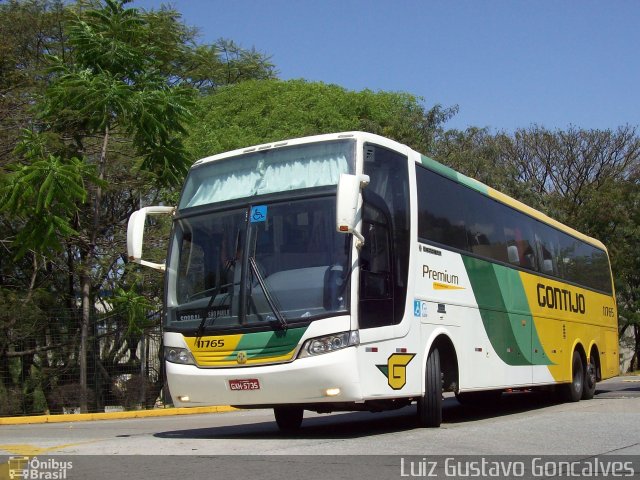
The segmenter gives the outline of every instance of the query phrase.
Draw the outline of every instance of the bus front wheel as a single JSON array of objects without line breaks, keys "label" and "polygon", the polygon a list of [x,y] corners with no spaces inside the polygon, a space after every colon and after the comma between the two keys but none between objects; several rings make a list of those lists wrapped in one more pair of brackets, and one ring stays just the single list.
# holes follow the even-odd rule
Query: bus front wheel
[{"label": "bus front wheel", "polygon": [[292,406],[283,406],[281,407],[274,407],[274,413],[276,422],[280,430],[285,433],[292,433],[297,431],[300,429],[303,417],[303,408]]},{"label": "bus front wheel", "polygon": [[442,421],[442,375],[439,350],[434,347],[430,352],[427,358],[425,374],[425,391],[423,396],[418,399],[418,403],[417,412],[419,425],[423,427],[439,427]]}]

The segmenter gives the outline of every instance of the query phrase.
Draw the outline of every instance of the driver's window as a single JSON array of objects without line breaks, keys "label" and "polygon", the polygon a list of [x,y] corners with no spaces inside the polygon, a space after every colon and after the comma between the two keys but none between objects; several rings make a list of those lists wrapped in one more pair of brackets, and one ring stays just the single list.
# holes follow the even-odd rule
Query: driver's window
[{"label": "driver's window", "polygon": [[391,235],[388,216],[370,203],[365,203],[363,209],[363,226],[362,231],[365,241],[360,253],[360,285],[359,320],[361,328],[372,328],[392,324],[394,320],[393,309],[393,284]]},{"label": "driver's window", "polygon": [[365,243],[361,253],[361,298],[366,299],[376,299],[391,298],[391,286],[390,247],[389,230],[386,225],[373,223],[364,223],[363,234],[365,239]]}]

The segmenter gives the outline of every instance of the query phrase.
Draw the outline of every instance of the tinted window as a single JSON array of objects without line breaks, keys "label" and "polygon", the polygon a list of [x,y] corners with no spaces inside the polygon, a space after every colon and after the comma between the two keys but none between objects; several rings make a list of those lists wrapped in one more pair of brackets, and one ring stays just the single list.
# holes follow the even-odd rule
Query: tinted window
[{"label": "tinted window", "polygon": [[493,200],[484,196],[476,194],[472,190],[465,188],[465,190],[475,197],[467,206],[468,217],[466,222],[468,242],[472,253],[503,262],[508,261],[504,222],[504,207]]},{"label": "tinted window", "polygon": [[609,260],[605,252],[593,247],[591,255],[591,264],[592,272],[590,277],[591,281],[590,285],[594,288],[608,293],[612,293],[611,277],[609,264]]},{"label": "tinted window", "polygon": [[612,293],[608,258],[605,252],[490,198],[472,189],[441,176],[425,168],[416,166],[416,176],[418,191],[418,234],[421,239],[472,253],[476,255],[529,270],[536,271],[587,287]]},{"label": "tinted window", "polygon": [[470,204],[466,201],[465,188],[454,182],[423,168],[417,168],[416,173],[418,188],[418,206],[419,216],[418,221],[419,237],[455,248],[467,251],[468,245],[465,224],[466,210]]},{"label": "tinted window", "polygon": [[534,225],[535,221],[519,213],[512,209],[504,206],[504,230],[507,249],[508,262],[513,265],[532,270],[536,269]]},{"label": "tinted window", "polygon": [[[409,258],[410,240],[410,219],[408,169],[407,157],[396,152],[372,145],[365,145],[365,155],[364,172],[370,176],[370,184],[362,191],[365,207],[363,221],[363,234],[366,240],[362,258],[364,275],[361,285],[360,321],[363,328],[401,322],[404,315]],[[386,246],[386,262],[382,251]]]},{"label": "tinted window", "polygon": [[543,273],[554,276],[562,277],[561,267],[563,263],[561,256],[560,249],[559,232],[545,224],[538,222],[535,233],[538,245],[538,270]]},{"label": "tinted window", "polygon": [[561,262],[561,270],[562,277],[568,281],[611,293],[611,282],[609,273],[608,260],[605,252],[594,247],[566,234],[560,233],[560,240]]}]

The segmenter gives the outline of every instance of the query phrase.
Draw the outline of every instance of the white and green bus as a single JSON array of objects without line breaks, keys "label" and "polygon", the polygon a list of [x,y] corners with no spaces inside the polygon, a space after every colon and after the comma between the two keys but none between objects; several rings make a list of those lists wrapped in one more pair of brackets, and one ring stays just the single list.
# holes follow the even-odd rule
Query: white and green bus
[{"label": "white and green bus", "polygon": [[[348,132],[283,141],[246,148],[202,159],[191,167],[177,207],[145,207],[133,214],[128,225],[129,260],[165,270],[164,349],[168,384],[175,406],[233,405],[248,408],[273,408],[281,430],[299,429],[305,410],[320,412],[394,409],[416,403],[419,425],[440,426],[443,392],[454,392],[460,401],[500,394],[504,389],[558,386],[572,402],[593,397],[597,381],[618,374],[617,312],[607,251],[604,245],[483,184],[458,173],[401,144],[379,136],[360,132]],[[174,216],[167,264],[156,264],[142,260],[143,231],[146,215],[166,213]]]}]

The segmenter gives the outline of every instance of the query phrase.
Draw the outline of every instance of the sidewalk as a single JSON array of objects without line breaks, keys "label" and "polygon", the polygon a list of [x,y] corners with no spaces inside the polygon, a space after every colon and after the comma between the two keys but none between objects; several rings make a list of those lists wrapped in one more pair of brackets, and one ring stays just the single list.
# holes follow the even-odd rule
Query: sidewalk
[{"label": "sidewalk", "polygon": [[235,408],[227,406],[219,406],[215,407],[170,408],[102,413],[72,414],[44,415],[17,417],[0,417],[0,425],[37,424],[103,420],[126,419],[137,418],[182,415],[217,413],[235,411]]}]

